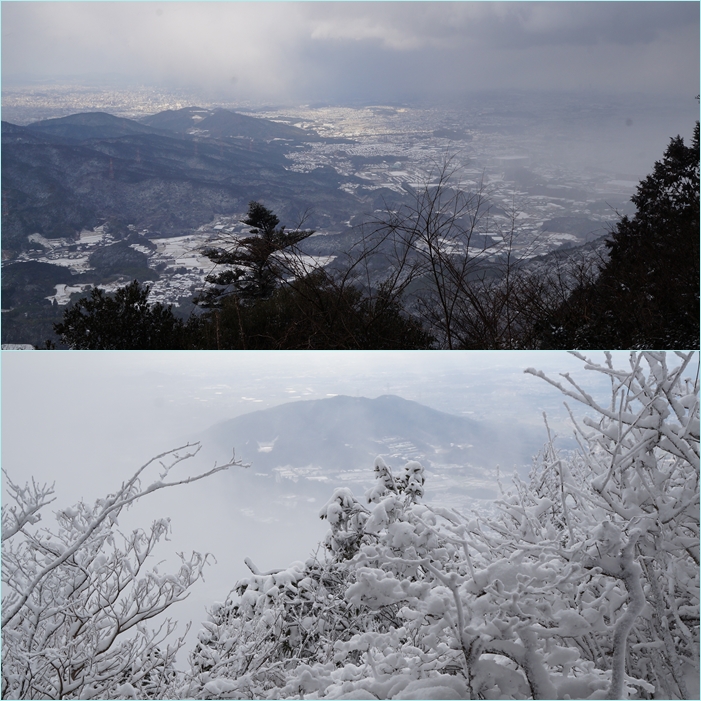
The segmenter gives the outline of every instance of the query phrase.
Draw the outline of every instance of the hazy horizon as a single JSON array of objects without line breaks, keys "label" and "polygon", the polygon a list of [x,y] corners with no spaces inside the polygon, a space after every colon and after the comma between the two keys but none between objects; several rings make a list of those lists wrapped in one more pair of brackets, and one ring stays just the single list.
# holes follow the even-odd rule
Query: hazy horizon
[{"label": "hazy horizon", "polygon": [[[180,106],[223,107],[251,112],[321,106],[400,105],[425,108],[444,107],[455,113],[479,114],[483,122],[494,109],[518,133],[526,134],[532,155],[577,170],[599,167],[636,181],[649,173],[673,136],[691,137],[698,114],[699,56],[699,5],[689,2],[211,2],[60,2],[2,3],[3,120],[20,124],[79,112],[104,111],[124,116],[141,116]],[[358,129],[370,133],[376,126],[364,122]]]}]

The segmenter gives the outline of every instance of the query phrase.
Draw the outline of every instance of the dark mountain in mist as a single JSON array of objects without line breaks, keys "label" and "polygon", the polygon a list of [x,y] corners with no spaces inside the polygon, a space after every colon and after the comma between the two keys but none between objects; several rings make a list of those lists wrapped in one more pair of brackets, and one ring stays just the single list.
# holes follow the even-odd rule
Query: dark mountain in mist
[{"label": "dark mountain in mist", "polygon": [[92,112],[76,114],[59,118],[44,120],[30,124],[26,128],[31,131],[47,136],[61,137],[69,140],[84,141],[92,139],[104,139],[115,138],[137,134],[163,134],[160,130],[141,124],[133,120],[114,116],[103,112]]},{"label": "dark mountain in mist", "polygon": [[25,126],[16,125],[2,120],[2,134],[3,144],[6,142],[12,144],[44,144],[48,142],[60,143],[64,144],[73,141],[60,136],[52,135],[50,131],[42,132],[29,129]]},{"label": "dark mountain in mist", "polygon": [[[312,210],[316,219],[308,224],[317,227],[322,221],[347,219],[359,209],[358,201],[339,189],[339,175],[326,169],[305,173],[288,171],[283,149],[264,141],[200,137],[158,129],[138,122],[101,113],[91,113],[40,122],[27,127],[2,123],[3,250],[19,251],[27,245],[27,236],[37,232],[48,238],[71,235],[114,218],[155,234],[175,235],[209,222],[217,215],[244,211],[250,199],[267,201],[284,219],[293,220],[302,212]],[[286,134],[289,127],[270,123],[270,133]],[[223,118],[216,112],[211,119]]]},{"label": "dark mountain in mist", "polygon": [[176,110],[169,110],[145,117],[140,120],[142,124],[178,133],[197,133],[219,138],[236,138],[257,139],[266,141],[275,140],[283,140],[301,142],[310,142],[320,140],[316,133],[285,124],[265,119],[243,115],[226,109],[216,109],[212,110],[198,107],[189,107]]},{"label": "dark mountain in mist", "polygon": [[92,139],[113,138],[136,134],[186,135],[193,134],[221,138],[241,138],[264,141],[281,140],[301,142],[312,142],[320,139],[316,133],[267,119],[247,116],[224,109],[206,109],[198,107],[189,107],[176,110],[168,110],[136,120],[119,117],[103,112],[82,113],[30,123],[27,128],[35,132],[82,141]]},{"label": "dark mountain in mist", "polygon": [[492,498],[496,495],[495,468],[500,465],[504,473],[510,475],[515,465],[523,475],[542,441],[516,426],[510,426],[508,436],[493,426],[442,412],[396,396],[387,395],[376,398],[337,396],[326,399],[294,402],[240,416],[211,428],[201,439],[209,451],[216,449],[223,456],[230,456],[233,447],[236,457],[250,464],[244,475],[236,474],[237,484],[246,481],[246,494],[257,494],[256,485],[267,484],[270,491],[279,495],[291,491],[326,500],[335,487],[350,486],[359,496],[373,481],[373,463],[379,454],[395,469],[400,469],[407,460],[419,460],[427,470],[427,498],[454,503],[464,502],[465,497]]}]

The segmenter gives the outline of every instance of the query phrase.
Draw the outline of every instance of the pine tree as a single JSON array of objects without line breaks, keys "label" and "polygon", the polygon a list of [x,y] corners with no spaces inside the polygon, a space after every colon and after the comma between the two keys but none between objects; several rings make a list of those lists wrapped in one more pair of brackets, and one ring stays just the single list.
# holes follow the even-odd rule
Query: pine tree
[{"label": "pine tree", "polygon": [[595,282],[577,287],[569,299],[550,320],[545,344],[550,347],[661,348],[696,348],[699,340],[699,125],[697,121],[691,145],[687,146],[679,135],[671,140],[662,160],[655,164],[653,172],[641,181],[632,200],[638,210],[632,218],[623,216],[608,242],[609,258]]},{"label": "pine tree", "polygon": [[242,222],[251,227],[250,236],[237,240],[230,250],[219,248],[205,249],[204,254],[215,264],[228,267],[225,271],[209,274],[205,280],[211,285],[196,301],[204,308],[220,307],[224,297],[234,294],[243,302],[269,298],[289,271],[284,259],[286,254],[300,242],[313,234],[313,230],[298,229],[287,232],[284,226],[279,226],[279,218],[270,210],[258,202],[251,201],[249,205],[247,217]]},{"label": "pine tree", "polygon": [[178,349],[187,348],[187,326],[173,315],[172,307],[161,303],[149,304],[150,286],[142,286],[135,280],[112,294],[106,294],[102,289],[94,288],[89,296],[80,300],[64,312],[63,321],[53,326],[61,341],[72,349],[101,350],[129,350],[133,349],[156,350]]}]

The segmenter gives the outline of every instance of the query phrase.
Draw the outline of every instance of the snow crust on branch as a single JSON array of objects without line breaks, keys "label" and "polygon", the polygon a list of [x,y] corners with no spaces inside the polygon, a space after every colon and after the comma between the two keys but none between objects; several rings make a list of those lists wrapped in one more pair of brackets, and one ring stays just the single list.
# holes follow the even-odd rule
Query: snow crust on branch
[{"label": "snow crust on branch", "polygon": [[692,354],[633,353],[627,369],[614,368],[610,353],[601,365],[577,353],[587,369],[611,378],[611,403],[603,406],[567,375],[564,384],[528,369],[583,405],[589,414],[584,421],[570,411],[580,449],[569,454],[558,450],[546,420],[547,444],[535,460],[528,483],[514,477],[513,488],[501,492],[496,515],[468,514],[422,503],[424,477],[421,465],[412,461],[397,478],[381,457],[374,462],[376,482],[363,503],[347,488],[336,489],[319,514],[330,526],[321,553],[277,573],[255,574],[239,583],[227,601],[214,607],[191,656],[191,673],[180,694],[196,698],[501,698],[696,698],[699,663],[699,598],[698,381],[686,378],[697,357]]},{"label": "snow crust on branch", "polygon": [[[38,527],[41,509],[52,501],[53,487],[32,484],[20,489],[8,476],[9,492],[15,503],[3,503],[2,588],[2,698],[140,698],[165,694],[176,675],[173,666],[175,655],[185,637],[170,641],[176,625],[169,617],[150,630],[145,623],[187,596],[188,589],[201,577],[209,556],[198,553],[183,557],[176,573],[160,574],[157,566],[147,569],[146,560],[170,530],[170,519],[156,519],[148,530],[138,529],[125,536],[116,530],[121,511],[142,497],[159,490],[200,480],[240,463],[234,461],[193,476],[166,481],[173,468],[197,454],[200,444],[188,444],[153,457],[111,494],[90,506],[82,502],[55,512],[56,528]],[[141,481],[155,464],[161,466],[160,478],[143,487]]]}]

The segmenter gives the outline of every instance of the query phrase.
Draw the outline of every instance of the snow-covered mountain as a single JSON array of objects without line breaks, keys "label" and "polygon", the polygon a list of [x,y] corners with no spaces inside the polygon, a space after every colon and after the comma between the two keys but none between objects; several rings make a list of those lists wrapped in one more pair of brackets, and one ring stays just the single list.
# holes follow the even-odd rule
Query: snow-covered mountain
[{"label": "snow-covered mountain", "polygon": [[499,464],[503,474],[510,475],[515,466],[523,474],[542,441],[542,436],[529,434],[517,426],[509,426],[507,434],[491,425],[442,412],[396,396],[386,395],[373,399],[361,397],[336,396],[325,399],[293,402],[240,416],[212,427],[202,438],[204,445],[222,455],[230,455],[233,448],[237,457],[250,465],[243,477],[237,473],[238,490],[251,503],[262,493],[280,503],[294,499],[322,505],[336,487],[349,486],[360,496],[373,483],[373,460],[380,454],[392,468],[399,469],[408,460],[419,460],[426,469],[426,499],[450,506],[464,506],[474,499],[491,499],[497,495],[496,468]]}]

